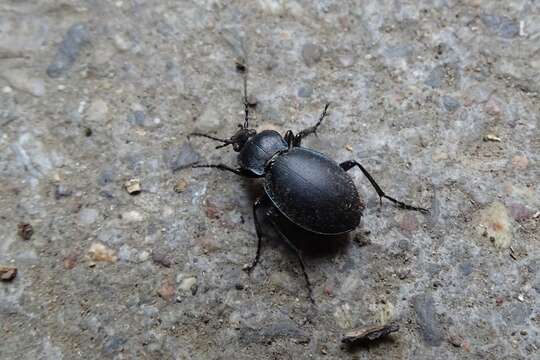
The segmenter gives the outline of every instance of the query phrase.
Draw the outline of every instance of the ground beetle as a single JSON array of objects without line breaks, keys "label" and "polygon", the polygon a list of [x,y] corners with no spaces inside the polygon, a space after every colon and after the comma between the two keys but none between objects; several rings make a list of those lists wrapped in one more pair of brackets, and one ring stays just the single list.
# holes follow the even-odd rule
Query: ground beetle
[{"label": "ground beetle", "polygon": [[230,139],[222,139],[206,134],[196,132],[189,135],[208,138],[223,143],[215,147],[217,149],[232,145],[234,151],[238,153],[238,168],[233,168],[224,164],[193,164],[192,168],[213,168],[234,173],[242,177],[255,178],[264,178],[264,186],[265,194],[256,200],[253,205],[253,214],[258,241],[256,255],[251,264],[243,268],[249,272],[257,265],[260,255],[262,231],[261,220],[258,214],[260,209],[266,209],[265,214],[275,230],[298,257],[308,289],[310,299],[313,303],[312,290],[301,251],[279,228],[275,218],[283,215],[294,224],[310,233],[329,236],[348,233],[358,227],[362,215],[363,205],[355,185],[347,171],[356,166],[362,171],[376,191],[381,201],[385,198],[405,209],[421,211],[427,213],[427,209],[409,205],[395,199],[386,194],[362,165],[353,159],[339,164],[323,154],[301,146],[302,139],[311,134],[315,134],[326,115],[330,104],[326,105],[316,124],[295,134],[289,129],[284,136],[273,130],[265,130],[258,133],[249,127],[249,106],[247,95],[247,68],[242,63],[236,67],[244,75],[244,123],[238,125],[239,129]]}]

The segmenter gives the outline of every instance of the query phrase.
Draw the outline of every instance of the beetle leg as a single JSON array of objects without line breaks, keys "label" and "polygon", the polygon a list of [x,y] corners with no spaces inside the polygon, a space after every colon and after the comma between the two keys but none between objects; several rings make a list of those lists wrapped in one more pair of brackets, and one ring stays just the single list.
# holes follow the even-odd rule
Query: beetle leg
[{"label": "beetle leg", "polygon": [[289,150],[290,149],[294,146],[295,142],[295,137],[294,133],[290,130],[287,130],[287,131],[284,136],[284,139],[288,145]]},{"label": "beetle leg", "polygon": [[307,273],[305,263],[301,251],[286,237],[272,218],[271,217],[270,221],[275,231],[279,234],[282,239],[296,254],[299,260],[308,290],[309,298],[312,303],[315,304],[315,300],[314,299],[310,280]]},{"label": "beetle leg", "polygon": [[385,198],[399,206],[405,209],[419,211],[423,213],[429,213],[429,210],[424,208],[409,205],[393,198],[385,194],[384,192],[373,178],[363,166],[359,163],[353,160],[349,160],[344,162],[340,164],[340,167],[347,171],[356,166],[361,170],[364,175],[375,189],[382,203],[382,198]]},{"label": "beetle leg", "polygon": [[215,168],[224,171],[229,171],[234,173],[240,176],[246,177],[250,177],[240,168],[232,168],[224,164],[195,164],[190,166],[193,168]]},{"label": "beetle leg", "polygon": [[258,198],[253,204],[253,215],[255,226],[257,237],[258,238],[257,245],[256,255],[254,259],[251,264],[244,266],[243,270],[250,273],[258,263],[260,257],[262,233],[261,228],[260,221],[257,215],[257,210],[261,207],[262,203],[262,199]]},{"label": "beetle leg", "polygon": [[307,136],[311,134],[316,134],[317,130],[317,129],[321,124],[323,120],[327,115],[327,111],[329,107],[330,103],[327,103],[316,124],[299,132],[294,138],[293,145],[296,146],[300,146],[302,139]]}]

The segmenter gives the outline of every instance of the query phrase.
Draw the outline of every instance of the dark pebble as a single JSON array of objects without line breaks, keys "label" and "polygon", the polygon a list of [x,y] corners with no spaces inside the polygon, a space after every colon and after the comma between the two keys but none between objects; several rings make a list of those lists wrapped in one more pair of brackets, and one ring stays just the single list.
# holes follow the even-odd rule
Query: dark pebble
[{"label": "dark pebble", "polygon": [[171,267],[172,263],[170,259],[165,255],[160,253],[154,253],[153,252],[152,257],[153,262],[157,264],[167,268]]},{"label": "dark pebble", "polygon": [[450,96],[443,96],[442,99],[442,103],[446,111],[450,112],[454,112],[456,110],[461,106],[460,102],[456,99]]},{"label": "dark pebble", "polygon": [[32,225],[28,223],[22,223],[18,224],[18,235],[24,240],[30,240],[34,232]]},{"label": "dark pebble", "polygon": [[244,289],[244,285],[240,283],[236,283],[238,284],[235,284],[235,289],[238,290],[242,290]]},{"label": "dark pebble", "polygon": [[0,266],[0,280],[3,281],[10,281],[12,280],[16,277],[18,269],[14,267],[8,267]]},{"label": "dark pebble", "polygon": [[342,342],[348,344],[363,343],[376,340],[385,337],[394,332],[399,331],[399,325],[396,323],[391,323],[391,324],[380,326],[382,325],[374,325],[363,327],[347,333],[342,339]]},{"label": "dark pebble", "polygon": [[68,189],[63,185],[55,185],[54,196],[56,200],[58,200],[62,198],[71,196],[72,195],[72,191]]},{"label": "dark pebble", "polygon": [[82,24],[76,24],[70,27],[59,46],[53,61],[48,67],[46,72],[50,78],[57,78],[69,70],[73,66],[82,48],[90,42],[90,37],[86,27]]}]

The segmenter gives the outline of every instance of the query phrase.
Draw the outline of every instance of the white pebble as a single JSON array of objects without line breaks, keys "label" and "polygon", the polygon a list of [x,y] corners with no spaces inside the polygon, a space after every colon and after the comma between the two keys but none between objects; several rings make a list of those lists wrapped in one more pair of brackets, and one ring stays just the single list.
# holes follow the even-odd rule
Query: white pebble
[{"label": "white pebble", "polygon": [[122,219],[126,222],[130,223],[131,222],[139,222],[145,219],[144,218],[144,217],[140,212],[133,210],[125,212],[122,215]]}]

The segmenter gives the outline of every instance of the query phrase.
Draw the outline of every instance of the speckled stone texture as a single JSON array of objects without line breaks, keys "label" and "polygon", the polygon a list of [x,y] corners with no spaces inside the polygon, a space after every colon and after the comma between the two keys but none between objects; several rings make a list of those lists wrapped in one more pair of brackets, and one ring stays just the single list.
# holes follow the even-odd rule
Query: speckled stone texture
[{"label": "speckled stone texture", "polygon": [[[0,359],[536,359],[540,357],[539,115],[540,111],[540,3],[528,0],[339,1],[57,0],[38,1],[1,0],[0,5],[0,266],[7,268],[0,283]],[[188,168],[193,161],[235,163],[233,149],[215,150],[212,140],[186,137],[193,130],[228,138],[243,120],[242,79],[234,63],[248,54],[250,103],[256,103],[251,124],[257,128],[298,131],[315,123],[326,102],[331,102],[330,113],[316,136],[306,139],[305,144],[340,161],[359,159],[391,196],[432,209],[429,215],[401,210],[386,202],[379,206],[378,197],[358,169],[350,172],[367,206],[360,227],[335,251],[305,257],[317,304],[311,307],[297,259],[271,232],[263,243],[261,263],[250,276],[241,270],[255,255],[256,240],[251,207],[261,184],[218,171]],[[341,335],[358,327],[396,322],[401,330],[368,347],[342,347]],[[29,240],[19,234],[20,224],[30,224],[34,230]]]}]

